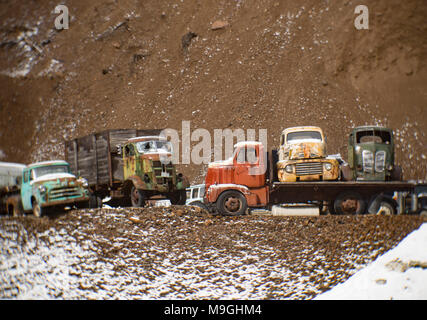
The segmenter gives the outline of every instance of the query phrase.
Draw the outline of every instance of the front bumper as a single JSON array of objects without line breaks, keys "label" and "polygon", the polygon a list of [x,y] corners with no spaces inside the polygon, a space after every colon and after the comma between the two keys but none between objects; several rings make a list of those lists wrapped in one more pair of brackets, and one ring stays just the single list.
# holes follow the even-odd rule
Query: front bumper
[{"label": "front bumper", "polygon": [[83,202],[88,202],[89,200],[89,196],[83,195],[84,196],[70,198],[64,199],[60,199],[48,201],[41,203],[41,207],[50,207],[55,206],[70,205]]}]

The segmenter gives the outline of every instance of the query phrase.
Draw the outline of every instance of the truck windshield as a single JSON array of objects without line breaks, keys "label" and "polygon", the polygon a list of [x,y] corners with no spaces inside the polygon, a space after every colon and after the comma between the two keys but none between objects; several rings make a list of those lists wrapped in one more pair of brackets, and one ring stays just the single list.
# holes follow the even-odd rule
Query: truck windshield
[{"label": "truck windshield", "polygon": [[69,166],[65,165],[50,165],[52,166],[48,166],[38,167],[33,169],[34,174],[34,178],[37,178],[45,175],[59,173],[69,173]]},{"label": "truck windshield", "polygon": [[359,143],[377,143],[390,144],[391,142],[391,137],[390,132],[386,131],[374,130],[368,130],[370,131],[365,131],[357,132],[356,137],[356,142]]},{"label": "truck windshield", "polygon": [[299,132],[291,132],[287,134],[287,142],[294,142],[300,140],[317,140],[322,141],[322,137],[320,132],[316,131],[301,131]]},{"label": "truck windshield", "polygon": [[143,141],[145,142],[140,142],[136,143],[136,147],[138,152],[140,153],[157,152],[161,151],[166,152],[172,152],[171,142],[167,141]]}]

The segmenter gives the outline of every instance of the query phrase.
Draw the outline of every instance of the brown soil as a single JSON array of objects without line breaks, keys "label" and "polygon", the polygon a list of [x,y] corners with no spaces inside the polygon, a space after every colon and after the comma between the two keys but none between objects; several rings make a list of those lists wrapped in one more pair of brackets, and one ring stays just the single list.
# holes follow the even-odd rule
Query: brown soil
[{"label": "brown soil", "polygon": [[302,217],[256,216],[229,217],[211,216],[197,207],[177,207],[80,210],[50,218],[18,217],[5,217],[0,220],[0,272],[2,279],[0,283],[0,298],[83,299],[309,299],[339,283],[343,282],[356,271],[393,247],[424,221],[420,216],[336,216]]},{"label": "brown soil", "polygon": [[[397,161],[403,166],[405,178],[426,178],[427,78],[426,66],[427,56],[427,3],[422,0],[400,1],[396,0],[364,1],[370,10],[370,30],[356,30],[353,24],[356,1],[334,1],[330,2],[277,0],[243,1],[208,1],[198,2],[185,0],[137,1],[74,1],[67,4],[71,13],[70,29],[58,32],[54,27],[56,1],[45,0],[25,3],[10,1],[0,3],[0,160],[24,162],[63,157],[63,140],[72,138],[108,128],[168,128],[181,129],[181,120],[190,120],[192,128],[206,128],[212,133],[215,128],[268,129],[269,147],[277,145],[280,131],[287,126],[302,125],[319,125],[327,132],[330,154],[339,152],[346,158],[347,135],[354,125],[377,124],[393,127],[397,136]],[[195,183],[202,181],[204,166],[192,165],[181,168]],[[210,25],[218,20],[228,23],[224,28],[212,30]],[[190,31],[198,36],[184,38]],[[12,73],[18,70],[23,71],[20,76]],[[30,67],[25,74],[25,65]]]}]

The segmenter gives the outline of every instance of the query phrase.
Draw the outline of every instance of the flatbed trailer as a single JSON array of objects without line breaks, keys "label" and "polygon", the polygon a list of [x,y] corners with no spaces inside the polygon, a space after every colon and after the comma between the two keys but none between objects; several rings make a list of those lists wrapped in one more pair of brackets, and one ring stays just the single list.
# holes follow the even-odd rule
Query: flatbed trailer
[{"label": "flatbed trailer", "polygon": [[227,215],[240,215],[252,209],[260,208],[271,209],[274,205],[289,204],[315,204],[319,206],[321,213],[342,214],[390,214],[403,213],[396,200],[396,194],[401,193],[413,194],[417,183],[409,181],[370,181],[366,180],[348,181],[313,181],[279,182],[277,173],[275,152],[264,152],[263,145],[259,142],[249,141],[236,144],[233,157],[225,161],[210,163],[205,180],[206,188],[204,203],[211,212],[217,212]]},{"label": "flatbed trailer", "polygon": [[338,206],[347,199],[353,199],[358,202],[360,212],[367,210],[371,213],[377,213],[382,201],[393,203],[393,194],[396,192],[404,192],[413,193],[417,183],[406,181],[314,181],[312,182],[272,182],[269,194],[269,206],[286,203],[298,203],[317,202],[322,203],[326,202],[329,206],[331,213],[338,213],[336,208],[332,207],[338,199]]}]

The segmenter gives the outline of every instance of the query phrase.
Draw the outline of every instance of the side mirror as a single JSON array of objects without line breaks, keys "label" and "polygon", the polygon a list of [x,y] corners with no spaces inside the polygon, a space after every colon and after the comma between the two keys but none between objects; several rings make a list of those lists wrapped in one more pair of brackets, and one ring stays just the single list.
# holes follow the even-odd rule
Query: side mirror
[{"label": "side mirror", "polygon": [[23,177],[20,176],[16,177],[16,183],[17,185],[21,185],[22,183],[22,178]]}]

